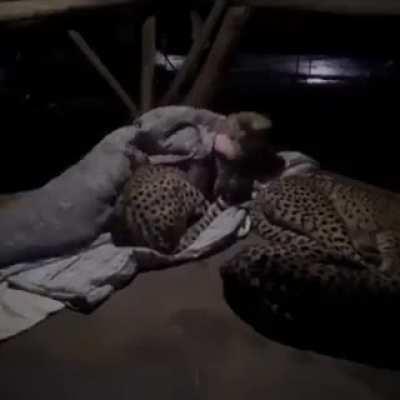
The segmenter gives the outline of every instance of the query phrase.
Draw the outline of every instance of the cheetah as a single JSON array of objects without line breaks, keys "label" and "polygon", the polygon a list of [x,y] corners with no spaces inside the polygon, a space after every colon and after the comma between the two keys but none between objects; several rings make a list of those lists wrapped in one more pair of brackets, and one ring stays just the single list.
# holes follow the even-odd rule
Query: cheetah
[{"label": "cheetah", "polygon": [[391,272],[400,269],[400,198],[398,194],[368,184],[332,174],[320,173],[311,177],[317,188],[329,198],[335,210],[344,222],[350,239],[356,251],[364,257],[379,265],[380,271]]},{"label": "cheetah", "polygon": [[202,192],[189,182],[185,173],[176,167],[156,165],[145,163],[138,166],[126,184],[117,202],[112,232],[113,240],[118,246],[126,245],[145,246],[169,254],[173,253],[177,246],[181,237],[189,225],[190,226],[206,212],[210,204]]},{"label": "cheetah", "polygon": [[167,254],[175,253],[183,250],[195,241],[202,231],[206,229],[216,217],[229,207],[242,201],[250,199],[252,191],[252,183],[246,178],[240,179],[236,176],[232,177],[224,186],[225,192],[220,194],[214,202],[210,202],[201,191],[189,182],[186,174],[177,167],[154,165],[145,163],[136,169],[125,186],[116,206],[114,219],[111,230],[114,243],[120,246],[132,245],[149,247]]},{"label": "cheetah", "polygon": [[[302,346],[308,346],[319,351],[321,347],[329,353],[329,349],[352,352],[360,344],[360,355],[370,350],[371,343],[397,343],[399,331],[395,327],[395,318],[400,302],[399,241],[399,199],[397,194],[323,171],[274,180],[258,193],[256,199],[246,205],[251,218],[254,238],[240,246],[238,251],[220,267],[224,288],[224,296],[230,307],[243,319],[254,327],[258,332]],[[363,348],[361,344],[362,339],[367,346]],[[338,343],[344,347],[335,348]]]},{"label": "cheetah", "polygon": [[265,224],[265,217],[270,221],[314,240],[320,245],[321,250],[338,262],[348,262],[366,267],[377,267],[382,271],[390,271],[400,267],[400,200],[397,194],[343,177],[319,171],[309,174],[293,176],[275,180],[259,194],[255,201],[258,212],[253,212],[253,221],[261,227]]},{"label": "cheetah", "polygon": [[289,176],[274,180],[258,193],[256,198],[246,205],[252,224],[252,229],[259,241],[254,244],[247,245],[221,268],[223,278],[260,292],[266,297],[271,298],[277,295],[285,297],[281,290],[281,284],[290,283],[295,285],[295,291],[289,296],[293,299],[298,295],[297,291],[301,289],[301,295],[307,297],[310,287],[318,291],[318,296],[331,297],[331,301],[337,304],[341,295],[350,294],[365,299],[378,294],[388,300],[400,287],[399,255],[400,215],[400,200],[397,194],[354,180],[320,170],[302,175]]},{"label": "cheetah", "polygon": [[391,353],[397,346],[399,330],[396,326],[396,317],[400,303],[400,273],[387,273],[377,270],[348,268],[343,264],[326,262],[299,262],[299,257],[288,258],[288,249],[298,241],[294,235],[291,242],[283,244],[259,242],[255,240],[241,245],[238,251],[220,267],[220,275],[222,279],[224,299],[236,315],[264,336],[291,346],[305,348],[326,354],[357,360],[373,353],[377,360],[382,360],[382,346]]}]

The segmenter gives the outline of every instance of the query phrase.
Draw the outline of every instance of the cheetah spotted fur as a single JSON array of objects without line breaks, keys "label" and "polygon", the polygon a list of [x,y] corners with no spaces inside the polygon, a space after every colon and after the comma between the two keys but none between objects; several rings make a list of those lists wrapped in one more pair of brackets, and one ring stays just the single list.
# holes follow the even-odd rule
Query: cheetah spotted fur
[{"label": "cheetah spotted fur", "polygon": [[112,231],[114,242],[119,245],[126,245],[145,246],[169,254],[173,253],[176,249],[182,236],[186,230],[190,226],[206,212],[209,206],[209,202],[201,192],[189,182],[184,172],[175,167],[144,164],[137,167],[123,189],[116,206],[116,216]]}]

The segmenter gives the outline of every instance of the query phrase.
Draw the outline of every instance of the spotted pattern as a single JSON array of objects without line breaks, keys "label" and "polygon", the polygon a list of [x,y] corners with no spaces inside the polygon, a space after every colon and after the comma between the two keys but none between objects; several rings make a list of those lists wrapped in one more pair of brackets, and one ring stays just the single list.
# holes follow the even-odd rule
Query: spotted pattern
[{"label": "spotted pattern", "polygon": [[[274,181],[259,193],[256,198],[249,206],[249,210],[253,226],[257,233],[270,242],[283,244],[282,252],[285,256],[306,262],[334,262],[345,263],[356,268],[372,268],[374,264],[367,261],[357,252],[349,235],[346,223],[338,213],[330,198],[317,187],[312,176],[291,176]],[[317,259],[316,254],[325,258]]]},{"label": "spotted pattern", "polygon": [[[220,268],[225,288],[234,287],[236,307],[248,321],[261,330],[267,327],[263,321],[272,316],[285,324],[297,321],[297,327],[307,332],[306,339],[316,332],[314,339],[327,331],[343,327],[342,337],[347,339],[351,333],[345,328],[350,325],[353,332],[366,332],[374,320],[378,327],[387,324],[397,312],[400,302],[400,274],[398,256],[399,209],[400,204],[398,195],[359,182],[322,172],[283,178],[272,182],[258,194],[256,199],[249,203],[248,209],[252,219],[252,229],[259,240],[247,244]],[[354,334],[354,344],[360,337]]]},{"label": "spotted pattern", "polygon": [[220,214],[229,207],[229,204],[224,201],[221,197],[218,197],[216,201],[211,204],[201,218],[187,230],[180,240],[178,248],[178,251],[182,251],[192,244],[199,236],[213,221]]},{"label": "spotted pattern", "polygon": [[175,167],[144,164],[137,168],[127,183],[117,203],[115,217],[112,230],[113,239],[116,244],[125,245],[146,246],[168,254],[173,253],[176,249],[182,236],[186,229],[199,219],[207,210],[209,203],[201,192],[188,181],[185,173]]}]

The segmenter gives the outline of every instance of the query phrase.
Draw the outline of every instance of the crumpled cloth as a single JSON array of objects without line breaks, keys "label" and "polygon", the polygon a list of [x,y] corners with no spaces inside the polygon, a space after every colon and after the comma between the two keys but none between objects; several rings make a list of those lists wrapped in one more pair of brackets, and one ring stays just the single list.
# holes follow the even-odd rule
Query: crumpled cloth
[{"label": "crumpled cloth", "polygon": [[7,282],[0,283],[0,340],[4,340],[12,337],[19,333],[27,330],[35,325],[47,316],[63,309],[64,307],[63,303],[52,299],[21,290],[12,289]]}]

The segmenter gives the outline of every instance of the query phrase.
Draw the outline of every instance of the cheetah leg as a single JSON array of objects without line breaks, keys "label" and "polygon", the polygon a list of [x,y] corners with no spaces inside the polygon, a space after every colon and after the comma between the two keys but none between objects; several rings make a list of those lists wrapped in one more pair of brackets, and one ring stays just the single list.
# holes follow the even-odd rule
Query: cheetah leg
[{"label": "cheetah leg", "polygon": [[[264,214],[259,204],[253,208],[250,212],[253,230],[260,236],[268,241],[276,242],[282,245],[282,251],[286,251],[290,246],[290,252],[301,259],[307,259],[307,262],[317,262],[321,261],[336,262],[343,264],[356,269],[365,268],[369,270],[373,268],[358,255],[345,235],[343,238],[343,242],[339,241],[339,244],[334,246],[327,240],[320,240],[318,236],[315,238],[306,231],[298,229],[294,229],[290,226],[285,225],[270,219]],[[314,256],[318,253],[319,257]]]},{"label": "cheetah leg", "polygon": [[200,235],[212,222],[217,216],[227,208],[227,206],[221,199],[217,199],[217,201],[208,206],[203,215],[196,223],[189,227],[181,238],[178,246],[175,252],[179,252],[190,246]]},{"label": "cheetah leg", "polygon": [[[333,276],[341,274],[339,270],[331,264],[320,262],[311,262],[314,257],[301,258],[295,259],[278,242],[269,242],[265,241],[265,243],[258,243],[249,245],[229,260],[222,265],[220,271],[223,278],[233,279],[238,283],[245,286],[268,293],[271,300],[276,296],[280,294],[280,302],[287,294],[287,284],[291,281],[302,281],[310,283],[316,280],[320,288],[326,282],[330,281]],[[344,270],[346,274],[356,272],[351,270]],[[292,295],[296,294],[292,291]]]},{"label": "cheetah leg", "polygon": [[155,224],[151,228],[153,240],[153,248],[168,254],[172,254],[179,242],[180,238],[185,231],[186,227],[186,221],[184,217],[181,204],[177,202],[169,208],[159,210],[163,223],[161,224]]},{"label": "cheetah leg", "polygon": [[344,259],[342,254],[331,250],[323,246],[318,240],[274,223],[264,217],[258,220],[253,226],[256,232],[265,242],[266,252],[274,259],[279,260],[279,263],[291,263],[294,265],[312,264],[322,262],[322,263],[335,262],[354,267],[354,259]]},{"label": "cheetah leg", "polygon": [[400,240],[399,235],[392,231],[381,231],[376,236],[376,240],[378,249],[381,255],[381,264],[378,269],[384,272],[391,271],[389,272],[395,271],[400,269]]},{"label": "cheetah leg", "polygon": [[309,263],[304,259],[299,263],[286,258],[276,258],[275,254],[281,254],[281,249],[273,244],[267,242],[264,244],[250,244],[222,265],[220,273],[224,283],[224,294],[231,289],[230,294],[234,296],[232,299],[242,304],[246,302],[245,296],[251,292],[251,303],[245,313],[245,317],[256,317],[259,321],[272,314],[285,320],[297,320],[305,324],[308,318],[314,323],[322,319],[328,319],[330,324],[330,313],[337,316],[341,319],[344,315],[351,319],[354,315],[359,316],[361,310],[369,321],[370,315],[367,305],[374,301],[389,307],[398,297],[400,285],[400,278],[364,269],[360,271],[344,268],[340,264],[323,262]]}]

